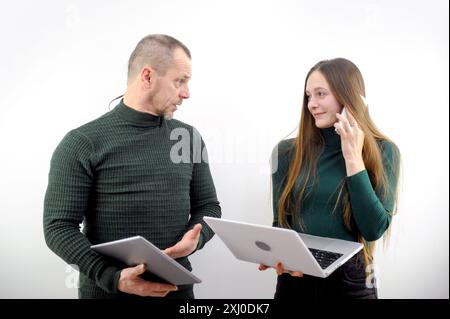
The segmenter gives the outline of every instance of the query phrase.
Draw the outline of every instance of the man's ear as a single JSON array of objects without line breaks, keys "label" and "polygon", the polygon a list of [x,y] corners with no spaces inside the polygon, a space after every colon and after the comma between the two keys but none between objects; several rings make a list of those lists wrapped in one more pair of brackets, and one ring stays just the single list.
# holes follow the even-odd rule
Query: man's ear
[{"label": "man's ear", "polygon": [[151,85],[153,81],[154,71],[153,69],[149,67],[146,67],[142,69],[140,76],[140,81],[144,87],[149,88]]}]

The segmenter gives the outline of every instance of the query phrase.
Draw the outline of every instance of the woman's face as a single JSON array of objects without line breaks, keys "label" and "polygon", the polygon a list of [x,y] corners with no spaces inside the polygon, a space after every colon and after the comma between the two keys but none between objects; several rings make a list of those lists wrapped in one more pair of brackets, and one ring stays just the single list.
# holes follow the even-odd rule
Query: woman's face
[{"label": "woman's face", "polygon": [[325,78],[320,71],[314,71],[307,80],[305,93],[308,98],[308,109],[314,118],[315,120],[315,125],[319,128],[327,128],[332,127],[337,120],[336,114],[342,111],[342,107],[332,93]]}]

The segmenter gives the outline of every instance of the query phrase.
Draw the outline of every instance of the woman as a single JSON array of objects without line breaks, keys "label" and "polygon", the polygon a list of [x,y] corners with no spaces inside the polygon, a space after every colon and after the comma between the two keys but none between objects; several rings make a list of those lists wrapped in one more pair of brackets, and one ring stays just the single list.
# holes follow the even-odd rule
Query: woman
[{"label": "woman", "polygon": [[[349,60],[339,58],[319,62],[307,74],[304,91],[303,104],[298,134],[296,138],[280,142],[274,150],[273,159],[279,165],[272,175],[274,212],[274,226],[294,229],[300,232],[321,236],[361,242],[364,246],[363,250],[325,279],[304,275],[300,272],[285,271],[282,264],[278,263],[276,267],[278,275],[275,298],[322,297],[377,298],[376,285],[371,271],[373,262],[374,242],[385,234],[389,227],[396,206],[400,156],[396,145],[378,130],[370,117],[365,101],[365,88],[362,76],[358,68]],[[266,270],[268,266],[260,265],[260,270]]]}]

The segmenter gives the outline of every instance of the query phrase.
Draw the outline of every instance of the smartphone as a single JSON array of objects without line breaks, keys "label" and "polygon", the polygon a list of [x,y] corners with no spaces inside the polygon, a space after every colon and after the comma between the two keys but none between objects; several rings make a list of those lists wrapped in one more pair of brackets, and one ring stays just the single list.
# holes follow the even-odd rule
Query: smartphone
[{"label": "smartphone", "polygon": [[339,113],[343,116],[347,119],[348,119],[346,108],[345,105],[342,109],[341,113]]},{"label": "smartphone", "polygon": [[365,106],[367,107],[368,105],[366,98],[362,95],[360,95],[360,96],[363,101]]}]

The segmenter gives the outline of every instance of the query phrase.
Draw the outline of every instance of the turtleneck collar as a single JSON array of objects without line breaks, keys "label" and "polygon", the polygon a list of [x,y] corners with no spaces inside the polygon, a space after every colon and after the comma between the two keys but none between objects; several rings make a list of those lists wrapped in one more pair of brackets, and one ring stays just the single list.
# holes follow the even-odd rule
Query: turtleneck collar
[{"label": "turtleneck collar", "polygon": [[138,111],[124,104],[123,99],[121,99],[120,103],[116,106],[115,110],[119,115],[121,117],[125,120],[139,126],[148,127],[153,127],[160,126],[162,122],[163,118],[161,116],[157,116],[147,113]]},{"label": "turtleneck collar", "polygon": [[328,146],[341,146],[341,142],[340,137],[335,131],[335,129],[334,127],[330,127],[330,128],[319,129],[321,134],[324,139],[325,145]]}]

